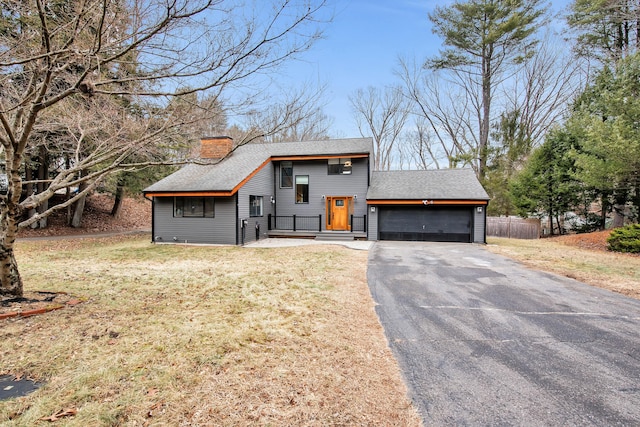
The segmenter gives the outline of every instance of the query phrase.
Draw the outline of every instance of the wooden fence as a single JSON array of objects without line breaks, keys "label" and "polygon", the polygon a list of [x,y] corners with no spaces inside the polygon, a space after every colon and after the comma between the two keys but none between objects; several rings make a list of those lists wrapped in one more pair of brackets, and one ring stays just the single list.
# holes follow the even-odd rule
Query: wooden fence
[{"label": "wooden fence", "polygon": [[487,217],[487,236],[496,237],[501,237],[521,239],[536,239],[540,238],[541,224],[539,219],[526,219],[510,217]]}]

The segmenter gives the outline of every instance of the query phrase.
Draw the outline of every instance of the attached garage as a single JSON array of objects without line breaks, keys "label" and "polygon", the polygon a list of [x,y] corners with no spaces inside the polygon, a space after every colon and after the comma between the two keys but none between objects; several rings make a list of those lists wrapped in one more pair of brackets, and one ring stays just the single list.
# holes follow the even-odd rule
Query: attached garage
[{"label": "attached garage", "polygon": [[467,243],[472,242],[473,218],[472,207],[422,206],[386,206],[381,208],[378,217],[379,240],[433,241],[438,242],[462,242]]},{"label": "attached garage", "polygon": [[486,207],[490,199],[471,169],[444,169],[440,170],[406,171],[389,171],[372,173],[370,187],[367,194],[368,216],[368,239],[373,240],[393,240],[480,243],[486,243]]}]

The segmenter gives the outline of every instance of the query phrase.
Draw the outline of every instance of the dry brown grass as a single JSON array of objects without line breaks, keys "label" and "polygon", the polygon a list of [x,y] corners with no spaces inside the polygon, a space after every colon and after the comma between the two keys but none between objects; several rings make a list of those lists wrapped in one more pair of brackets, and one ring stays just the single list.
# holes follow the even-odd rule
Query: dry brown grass
[{"label": "dry brown grass", "polygon": [[333,246],[263,249],[153,245],[142,237],[122,237],[99,240],[20,242],[17,255],[27,287],[33,290],[65,291],[88,300],[81,304],[30,318],[3,320],[0,328],[2,371],[31,377],[45,383],[43,387],[26,397],[0,402],[0,425],[29,426],[44,422],[38,420],[69,408],[72,415],[57,420],[56,425],[72,426],[213,425],[420,425],[419,418],[406,396],[406,390],[379,323],[366,284],[366,253]]},{"label": "dry brown grass", "polygon": [[634,298],[640,299],[640,256],[610,252],[605,249],[605,244],[598,241],[606,239],[606,233],[594,233],[590,235],[574,235],[547,239],[531,240],[523,240],[500,238],[489,238],[487,248],[491,251],[511,257],[530,267],[551,272],[575,279],[588,284],[621,293]]}]

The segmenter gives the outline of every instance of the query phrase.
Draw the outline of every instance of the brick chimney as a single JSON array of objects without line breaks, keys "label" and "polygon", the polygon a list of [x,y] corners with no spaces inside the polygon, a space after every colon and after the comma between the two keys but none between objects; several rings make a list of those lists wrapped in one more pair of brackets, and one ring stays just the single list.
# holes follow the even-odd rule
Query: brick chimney
[{"label": "brick chimney", "polygon": [[200,159],[220,159],[226,156],[233,149],[233,138],[226,136],[218,136],[214,137],[203,137],[201,141]]}]

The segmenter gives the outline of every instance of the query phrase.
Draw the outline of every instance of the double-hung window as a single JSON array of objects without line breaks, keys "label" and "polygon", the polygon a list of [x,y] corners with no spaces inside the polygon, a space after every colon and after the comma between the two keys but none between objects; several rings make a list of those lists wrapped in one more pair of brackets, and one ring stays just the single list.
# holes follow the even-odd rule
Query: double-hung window
[{"label": "double-hung window", "polygon": [[190,217],[194,218],[201,217],[213,218],[215,215],[214,197],[174,197],[174,217],[183,217],[185,218]]},{"label": "double-hung window", "polygon": [[249,205],[250,207],[250,217],[259,217],[263,216],[263,196],[256,196],[250,195]]},{"label": "double-hung window", "polygon": [[296,175],[295,180],[296,202],[297,204],[304,203],[309,203],[309,175]]},{"label": "double-hung window", "polygon": [[293,188],[293,166],[292,161],[282,161],[280,164],[280,188]]}]

